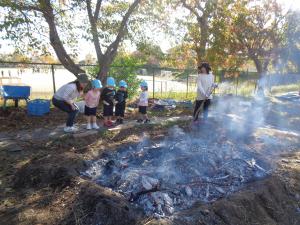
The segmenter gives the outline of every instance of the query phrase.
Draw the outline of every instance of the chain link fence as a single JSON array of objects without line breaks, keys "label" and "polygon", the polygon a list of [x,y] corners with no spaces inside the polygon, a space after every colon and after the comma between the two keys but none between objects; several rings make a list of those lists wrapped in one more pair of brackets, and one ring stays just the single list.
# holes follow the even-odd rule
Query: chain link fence
[{"label": "chain link fence", "polygon": [[[51,98],[54,92],[63,85],[74,80],[75,76],[59,64],[33,63],[0,62],[0,85],[27,85],[31,86],[31,99],[39,98],[43,98],[47,99]],[[300,74],[269,75],[259,78],[258,74],[254,72],[244,71],[214,71],[216,83],[219,83],[219,87],[215,92],[216,95],[225,95],[229,94],[234,95],[249,96],[253,94],[257,89],[262,88],[269,91],[272,94],[279,92],[295,91],[299,91],[300,87]],[[148,82],[150,96],[154,98],[170,98],[183,100],[186,99],[195,99],[196,93],[196,88],[197,70],[183,70],[171,68],[165,68],[147,66],[143,67],[135,67],[133,71],[139,79],[144,80]],[[85,70],[96,65],[79,65]],[[118,67],[118,71],[122,72],[127,67]]]}]

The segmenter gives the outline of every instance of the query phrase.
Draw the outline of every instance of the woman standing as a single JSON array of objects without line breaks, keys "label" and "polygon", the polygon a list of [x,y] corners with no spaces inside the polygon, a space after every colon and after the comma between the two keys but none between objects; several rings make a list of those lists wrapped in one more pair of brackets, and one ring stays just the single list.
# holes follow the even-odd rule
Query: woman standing
[{"label": "woman standing", "polygon": [[54,106],[67,113],[68,113],[68,117],[66,122],[66,126],[64,129],[65,132],[70,133],[76,132],[79,128],[74,127],[74,123],[76,116],[77,115],[79,111],[77,106],[75,103],[76,99],[83,93],[83,89],[85,88],[89,81],[87,75],[85,74],[79,74],[76,80],[72,82],[68,83],[64,85],[60,88],[58,90],[54,95],[52,99],[52,102]]},{"label": "woman standing", "polygon": [[194,115],[194,121],[197,121],[198,119],[199,114],[202,108],[203,108],[203,115],[204,119],[207,119],[208,115],[208,109],[211,103],[212,95],[211,96],[214,86],[214,76],[211,72],[210,74],[211,69],[210,65],[207,63],[203,63],[198,67],[197,88],[197,96],[195,104],[194,112],[193,117]]}]

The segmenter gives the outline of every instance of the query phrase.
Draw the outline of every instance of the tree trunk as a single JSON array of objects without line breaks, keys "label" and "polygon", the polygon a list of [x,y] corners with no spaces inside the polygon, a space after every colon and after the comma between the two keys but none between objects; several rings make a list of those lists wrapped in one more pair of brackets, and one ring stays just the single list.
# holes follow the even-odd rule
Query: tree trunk
[{"label": "tree trunk", "polygon": [[199,51],[201,58],[202,62],[205,61],[206,61],[206,47],[208,40],[208,25],[207,18],[203,17],[202,16],[202,20],[201,20],[199,25],[200,25],[201,34],[200,41],[200,53]]},{"label": "tree trunk", "polygon": [[40,4],[44,6],[42,12],[45,19],[48,24],[49,28],[49,33],[51,46],[52,46],[58,58],[65,68],[76,76],[80,73],[84,73],[86,71],[82,70],[78,65],[77,66],[68,54],[65,49],[61,41],[56,27],[54,14],[53,13],[53,8],[52,8],[50,0],[39,0]]},{"label": "tree trunk", "polygon": [[101,58],[100,62],[98,62],[99,66],[99,71],[97,77],[97,78],[101,80],[101,82],[104,82],[105,84],[109,71],[109,70],[113,61],[115,57],[114,55],[106,55]]}]

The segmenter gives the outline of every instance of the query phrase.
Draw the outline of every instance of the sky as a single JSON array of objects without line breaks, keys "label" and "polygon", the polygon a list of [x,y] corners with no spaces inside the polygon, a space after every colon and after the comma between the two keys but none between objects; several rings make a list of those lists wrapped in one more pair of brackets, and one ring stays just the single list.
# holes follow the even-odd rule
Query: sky
[{"label": "sky", "polygon": [[[162,33],[156,32],[153,36],[153,37],[160,46],[163,51],[166,52],[167,50],[175,45],[174,40],[170,40],[170,39],[165,37]],[[79,47],[80,56],[80,60],[84,59],[85,55],[90,54],[95,55],[94,50],[92,43],[90,43],[84,40],[80,40],[79,43],[80,49]],[[286,8],[284,9],[300,10],[300,0],[276,0],[280,3]],[[12,44],[8,41],[2,40],[0,38],[0,54],[5,54],[13,52],[14,48]],[[134,51],[135,47],[130,44],[130,42],[125,42],[126,49],[130,52]]]}]

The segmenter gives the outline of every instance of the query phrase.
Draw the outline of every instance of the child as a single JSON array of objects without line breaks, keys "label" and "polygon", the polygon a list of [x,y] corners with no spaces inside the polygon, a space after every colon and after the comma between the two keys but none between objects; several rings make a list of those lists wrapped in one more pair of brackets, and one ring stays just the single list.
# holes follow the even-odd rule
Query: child
[{"label": "child", "polygon": [[195,103],[194,116],[195,123],[198,119],[199,113],[201,109],[200,107],[204,106],[203,107],[203,115],[204,119],[208,119],[208,109],[211,103],[212,96],[211,93],[212,89],[214,86],[214,75],[210,73],[211,69],[210,65],[207,63],[203,63],[198,67],[197,88],[197,98]]},{"label": "child", "polygon": [[96,122],[96,115],[97,107],[99,103],[100,95],[100,90],[102,87],[101,81],[99,80],[93,80],[92,83],[92,88],[85,96],[85,114],[87,118],[87,128],[88,130],[95,129],[99,129],[99,127]]},{"label": "child", "polygon": [[114,104],[115,90],[115,81],[113,77],[108,77],[107,80],[107,84],[106,86],[101,93],[101,99],[103,102],[103,110],[104,122],[104,126],[109,127],[111,127],[113,124],[112,120]]},{"label": "child", "polygon": [[83,90],[89,82],[88,77],[86,74],[79,74],[76,81],[64,85],[60,88],[57,91],[54,95],[52,99],[53,105],[63,111],[67,113],[68,113],[68,118],[66,122],[66,126],[63,130],[67,133],[72,133],[78,131],[78,130],[79,129],[74,126],[74,122],[77,114],[78,114],[78,108],[75,103],[76,99],[82,94]]},{"label": "child", "polygon": [[123,80],[122,79],[119,83],[119,89],[116,93],[115,99],[116,101],[115,111],[115,115],[117,118],[116,124],[123,124],[124,115],[126,106],[126,100],[128,96],[127,87],[127,83]]},{"label": "child", "polygon": [[143,81],[140,85],[142,92],[140,95],[138,103],[139,110],[140,116],[140,118],[136,121],[140,123],[144,121],[144,123],[148,123],[151,121],[148,118],[147,114],[148,98],[148,85],[146,81]]}]

